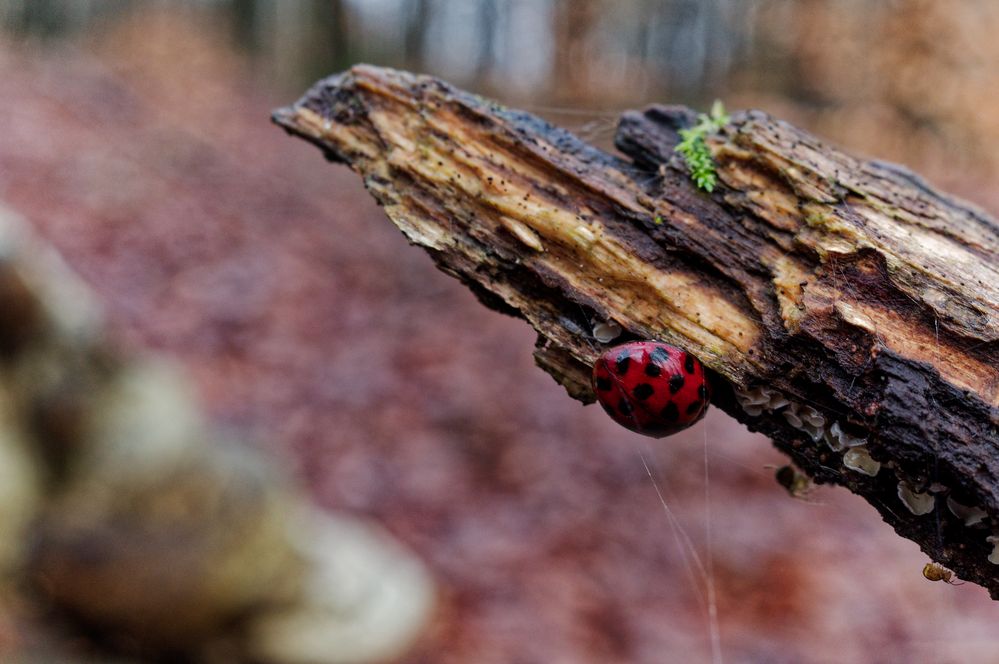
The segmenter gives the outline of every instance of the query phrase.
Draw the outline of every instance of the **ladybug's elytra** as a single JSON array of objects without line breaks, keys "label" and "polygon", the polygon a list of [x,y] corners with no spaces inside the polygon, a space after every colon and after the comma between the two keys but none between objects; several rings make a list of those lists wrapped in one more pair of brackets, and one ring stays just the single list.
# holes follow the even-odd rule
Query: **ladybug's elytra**
[{"label": "ladybug's elytra", "polygon": [[671,435],[692,425],[704,415],[710,398],[710,391],[703,366],[693,355],[679,348],[658,341],[639,341],[616,346],[605,351],[597,360],[593,368],[592,381],[597,398],[604,409],[616,422],[635,432],[657,438]]}]

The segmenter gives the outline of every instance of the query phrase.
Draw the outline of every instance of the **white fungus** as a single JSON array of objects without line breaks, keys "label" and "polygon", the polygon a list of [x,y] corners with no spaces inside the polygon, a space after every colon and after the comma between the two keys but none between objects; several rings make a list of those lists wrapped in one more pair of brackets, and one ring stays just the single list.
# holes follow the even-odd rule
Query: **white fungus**
[{"label": "white fungus", "polygon": [[613,321],[598,321],[593,326],[592,332],[595,339],[601,343],[608,343],[618,337],[622,333],[622,329],[620,325]]},{"label": "white fungus", "polygon": [[987,514],[984,510],[978,507],[964,505],[956,501],[948,495],[947,500],[947,505],[950,511],[957,517],[963,520],[965,526],[972,526],[980,523],[986,518]]},{"label": "white fungus", "polygon": [[866,438],[860,438],[852,436],[843,431],[838,421],[833,423],[829,429],[825,432],[824,437],[826,442],[833,451],[840,452],[847,448],[857,447],[865,445],[867,441]]},{"label": "white fungus", "polygon": [[748,390],[735,390],[735,397],[746,413],[755,417],[766,411],[775,411],[791,403],[779,391],[760,386]]},{"label": "white fungus", "polygon": [[735,389],[735,397],[745,412],[751,416],[758,416],[765,411],[772,412],[787,407],[782,413],[784,417],[791,426],[806,433],[815,443],[823,439],[832,451],[839,452],[847,451],[842,461],[847,468],[871,476],[876,476],[882,465],[871,457],[865,446],[868,439],[854,436],[844,431],[837,420],[827,427],[827,418],[813,407],[790,401],[779,391],[760,386],[748,390]]},{"label": "white fungus", "polygon": [[824,434],[824,439],[830,449],[835,452],[842,452],[847,449],[838,436],[834,435],[831,430],[827,430]]},{"label": "white fungus", "polygon": [[924,515],[930,513],[934,508],[935,504],[935,500],[934,496],[928,493],[919,493],[914,491],[904,481],[900,481],[898,485],[898,496],[905,506],[915,515]]},{"label": "white fungus", "polygon": [[864,446],[851,448],[843,455],[843,464],[847,468],[872,477],[876,476],[880,470],[881,464],[870,456],[868,449]]},{"label": "white fungus", "polygon": [[787,410],[783,413],[786,420],[794,427],[808,434],[811,439],[816,442],[823,438],[825,431],[825,427],[826,419],[818,411],[811,407],[792,402]]},{"label": "white fungus", "polygon": [[993,535],[986,538],[987,542],[993,545],[993,550],[988,557],[988,560],[990,563],[999,565],[999,536]]}]

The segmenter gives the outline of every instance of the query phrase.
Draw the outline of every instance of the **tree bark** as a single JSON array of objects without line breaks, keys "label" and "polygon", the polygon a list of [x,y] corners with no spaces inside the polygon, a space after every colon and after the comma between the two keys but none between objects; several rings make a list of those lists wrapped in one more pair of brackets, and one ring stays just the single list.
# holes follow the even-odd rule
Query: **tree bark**
[{"label": "tree bark", "polygon": [[535,358],[575,399],[591,402],[590,367],[601,348],[591,332],[595,321],[616,321],[625,331],[616,341],[657,338],[693,351],[711,371],[713,403],[755,431],[761,431],[817,482],[839,484],[866,498],[900,534],[918,543],[930,557],[999,596],[999,559],[990,540],[999,523],[999,223],[979,210],[937,191],[903,166],[858,160],[791,126],[759,112],[741,112],[708,140],[720,182],[710,195],[695,188],[673,146],[696,117],[686,108],[658,106],[622,114],[615,140],[624,157],[612,156],[529,114],[509,109],[431,78],[363,65],[317,83],[299,102],[274,114],[277,124],[320,147],[330,160],[348,164],[411,242],[427,250],[440,268],[468,285],[487,306],[525,319],[539,332]]}]

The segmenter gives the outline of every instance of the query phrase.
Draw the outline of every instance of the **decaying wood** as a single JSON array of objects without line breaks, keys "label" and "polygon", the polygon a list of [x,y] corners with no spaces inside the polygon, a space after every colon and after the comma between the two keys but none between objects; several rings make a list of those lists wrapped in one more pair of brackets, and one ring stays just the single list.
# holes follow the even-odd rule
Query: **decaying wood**
[{"label": "decaying wood", "polygon": [[615,140],[624,158],[605,153],[527,113],[511,110],[431,78],[360,65],[316,84],[297,104],[275,112],[275,122],[320,147],[329,159],[348,164],[411,242],[427,249],[441,269],[461,279],[488,306],[526,319],[539,332],[536,361],[580,401],[592,401],[588,368],[600,349],[591,332],[595,321],[616,321],[625,331],[619,340],[654,337],[688,348],[713,371],[714,403],[753,430],[762,432],[818,482],[840,484],[865,497],[900,534],[918,543],[929,556],[999,597],[999,566],[989,561],[999,521],[999,223],[969,205],[940,193],[901,166],[856,159],[783,122],[757,112],[738,113],[709,143],[718,167],[719,185],[711,195],[695,189],[674,149],[678,130],[695,120],[688,109],[661,106],[622,115]]}]

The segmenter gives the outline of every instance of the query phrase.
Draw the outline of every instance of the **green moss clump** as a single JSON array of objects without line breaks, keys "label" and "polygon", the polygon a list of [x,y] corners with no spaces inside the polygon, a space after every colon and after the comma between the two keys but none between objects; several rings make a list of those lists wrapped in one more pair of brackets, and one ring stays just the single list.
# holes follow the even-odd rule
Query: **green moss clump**
[{"label": "green moss clump", "polygon": [[720,101],[715,101],[709,114],[700,114],[696,125],[688,129],[679,130],[681,141],[674,149],[683,157],[690,171],[691,178],[700,189],[708,192],[712,192],[717,182],[716,166],[705,140],[707,136],[720,130],[730,121],[730,117],[726,114],[724,107]]}]

